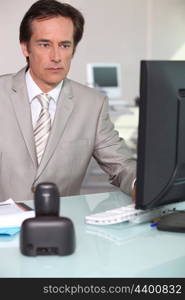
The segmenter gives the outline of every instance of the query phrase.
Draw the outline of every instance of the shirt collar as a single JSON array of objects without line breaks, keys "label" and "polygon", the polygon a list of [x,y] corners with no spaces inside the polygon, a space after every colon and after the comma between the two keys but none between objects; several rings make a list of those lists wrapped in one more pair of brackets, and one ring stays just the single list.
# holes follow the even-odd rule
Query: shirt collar
[{"label": "shirt collar", "polygon": [[[29,69],[26,73],[26,83],[28,92],[29,102],[31,103],[34,98],[43,92],[35,82],[32,78],[31,74]],[[57,103],[59,96],[63,83],[63,81],[61,81],[56,87],[47,93],[47,94],[51,96],[53,100]]]}]

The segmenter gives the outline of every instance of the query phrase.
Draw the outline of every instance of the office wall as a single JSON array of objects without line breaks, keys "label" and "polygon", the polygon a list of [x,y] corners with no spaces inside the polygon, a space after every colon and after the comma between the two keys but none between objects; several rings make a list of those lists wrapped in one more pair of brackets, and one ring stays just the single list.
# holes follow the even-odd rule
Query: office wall
[{"label": "office wall", "polygon": [[149,34],[150,34],[148,42],[148,57],[156,59],[185,59],[185,0],[149,0],[150,4],[148,9],[149,27]]},{"label": "office wall", "polygon": [[80,0],[67,1],[73,4],[78,2],[78,7],[82,9],[86,18],[86,28],[83,42],[80,46],[78,54],[78,58],[74,62],[73,68],[70,73],[78,80],[79,74],[79,70],[82,70],[80,80],[86,83],[86,73],[85,64],[88,62],[117,62],[122,64],[122,76],[123,98],[128,101],[132,101],[138,93],[138,85],[139,63],[140,59],[146,56],[146,43],[147,17],[147,0],[117,0],[113,1],[101,0],[86,1]]},{"label": "office wall", "polygon": [[[76,51],[69,76],[73,79],[86,84],[86,64],[89,62],[117,62],[122,64],[122,71],[123,99],[132,102],[139,93],[139,64],[141,59],[185,59],[185,51],[182,51],[185,37],[185,0],[79,0],[65,0],[81,10],[85,17],[86,21],[84,36]],[[7,0],[0,3],[0,34],[1,38],[0,59],[0,74],[6,73],[15,72],[25,64],[18,42],[18,32],[20,22],[25,12],[35,0]]]}]

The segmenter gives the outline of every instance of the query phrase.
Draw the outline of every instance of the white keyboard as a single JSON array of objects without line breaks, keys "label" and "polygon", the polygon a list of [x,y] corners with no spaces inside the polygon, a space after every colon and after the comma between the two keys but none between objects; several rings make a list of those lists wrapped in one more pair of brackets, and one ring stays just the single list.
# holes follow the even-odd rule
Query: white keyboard
[{"label": "white keyboard", "polygon": [[128,221],[135,223],[141,223],[155,219],[160,217],[166,214],[173,212],[176,210],[176,203],[166,205],[156,208],[144,210],[139,209],[135,209],[135,204],[133,203],[128,205],[98,213],[89,215],[85,217],[85,221],[87,224],[100,225],[107,225],[119,223],[123,222]]}]

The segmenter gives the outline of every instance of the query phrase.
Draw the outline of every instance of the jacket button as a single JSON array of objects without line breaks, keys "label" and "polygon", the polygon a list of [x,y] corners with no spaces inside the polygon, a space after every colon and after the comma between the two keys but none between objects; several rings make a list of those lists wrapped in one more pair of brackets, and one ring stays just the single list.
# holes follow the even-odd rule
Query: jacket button
[{"label": "jacket button", "polygon": [[34,194],[36,190],[36,187],[32,187],[31,190]]}]

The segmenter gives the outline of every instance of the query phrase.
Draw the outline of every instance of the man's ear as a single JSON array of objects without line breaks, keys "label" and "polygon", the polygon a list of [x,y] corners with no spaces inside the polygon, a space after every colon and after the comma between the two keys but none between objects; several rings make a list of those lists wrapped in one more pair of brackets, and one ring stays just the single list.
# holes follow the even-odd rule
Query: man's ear
[{"label": "man's ear", "polygon": [[26,58],[29,57],[28,44],[26,43],[22,43],[20,44],[23,54]]}]

